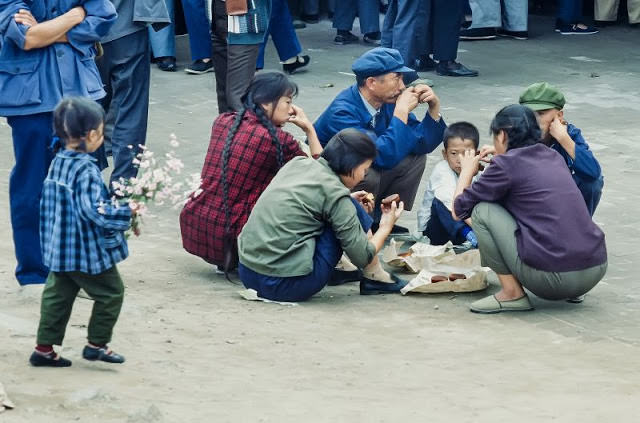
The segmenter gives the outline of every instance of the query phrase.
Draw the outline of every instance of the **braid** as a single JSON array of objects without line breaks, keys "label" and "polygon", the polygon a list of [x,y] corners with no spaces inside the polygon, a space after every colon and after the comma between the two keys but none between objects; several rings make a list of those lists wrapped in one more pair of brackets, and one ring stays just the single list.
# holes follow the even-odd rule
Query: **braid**
[{"label": "braid", "polygon": [[229,189],[229,182],[227,178],[228,167],[231,145],[237,131],[240,125],[246,109],[242,108],[236,115],[233,123],[228,132],[222,152],[222,173],[221,178],[223,189],[223,204],[225,215],[225,232],[230,234],[230,211],[228,203]]},{"label": "braid", "polygon": [[284,159],[283,148],[277,135],[276,129],[270,119],[268,119],[264,112],[263,108],[259,105],[255,105],[254,111],[260,122],[268,131],[271,136],[273,143],[276,149],[276,153],[278,168],[282,167],[284,163]]}]

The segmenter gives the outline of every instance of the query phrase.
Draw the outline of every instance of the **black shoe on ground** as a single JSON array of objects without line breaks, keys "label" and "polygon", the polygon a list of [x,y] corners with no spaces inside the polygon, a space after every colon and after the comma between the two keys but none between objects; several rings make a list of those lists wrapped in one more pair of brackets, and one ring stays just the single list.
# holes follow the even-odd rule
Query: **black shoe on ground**
[{"label": "black shoe on ground", "polygon": [[375,32],[371,33],[368,33],[363,36],[363,40],[365,43],[374,45],[379,46],[381,43],[381,33],[379,32]]},{"label": "black shoe on ground", "polygon": [[468,29],[460,30],[459,35],[459,39],[463,41],[485,40],[496,39],[496,28],[472,28]]},{"label": "black shoe on ground", "polygon": [[186,68],[185,72],[189,74],[194,74],[196,75],[214,71],[213,66],[213,62],[214,61],[210,60],[206,62],[202,59],[198,59],[192,63],[192,65]]},{"label": "black shoe on ground", "polygon": [[110,350],[108,347],[94,348],[87,345],[84,348],[82,354],[83,358],[90,361],[103,361],[109,363],[114,363],[118,364],[126,362],[124,356],[118,354]]},{"label": "black shoe on ground", "polygon": [[318,14],[310,15],[302,14],[299,19],[306,23],[313,24],[315,24],[319,22],[319,16]]},{"label": "black shoe on ground", "polygon": [[346,271],[342,270],[334,269],[332,273],[329,282],[326,284],[329,286],[335,286],[350,282],[355,282],[360,281],[362,277],[362,273],[360,270]]},{"label": "black shoe on ground", "polygon": [[555,29],[563,35],[589,35],[598,33],[599,31],[597,28],[580,23],[575,24],[561,25]]},{"label": "black shoe on ground", "polygon": [[303,29],[307,27],[306,23],[300,20],[294,20],[292,24],[294,29]]},{"label": "black shoe on ground", "polygon": [[497,35],[503,37],[507,37],[519,40],[527,40],[529,36],[528,35],[528,31],[511,31],[500,29],[497,30]]},{"label": "black shoe on ground", "polygon": [[157,58],[156,64],[160,70],[168,72],[175,72],[177,69],[176,62],[176,58],[174,57],[160,57],[162,58]]},{"label": "black shoe on ground", "polygon": [[394,275],[390,275],[394,281],[393,283],[389,283],[381,282],[373,280],[366,278],[361,279],[359,288],[360,290],[360,295],[373,295],[393,293],[398,293],[408,282],[400,279]]},{"label": "black shoe on ground", "polygon": [[421,72],[433,71],[436,67],[436,63],[433,59],[426,55],[421,55],[415,62],[414,66],[414,70]]},{"label": "black shoe on ground", "polygon": [[474,77],[478,76],[478,72],[474,70],[469,69],[460,63],[453,61],[440,61],[436,67],[436,73],[443,76],[464,77]]},{"label": "black shoe on ground", "polygon": [[72,364],[72,362],[58,355],[54,351],[47,354],[43,354],[36,351],[34,351],[30,357],[29,361],[32,366],[37,367],[70,367]]},{"label": "black shoe on ground", "polygon": [[351,33],[352,32],[339,30],[335,38],[334,39],[334,43],[340,45],[350,44],[351,43],[359,41],[358,37]]},{"label": "black shoe on ground", "polygon": [[295,62],[288,64],[283,64],[283,71],[289,74],[293,74],[294,73],[299,69],[304,67],[308,65],[310,61],[310,56],[306,55],[302,55],[304,56],[297,56]]}]

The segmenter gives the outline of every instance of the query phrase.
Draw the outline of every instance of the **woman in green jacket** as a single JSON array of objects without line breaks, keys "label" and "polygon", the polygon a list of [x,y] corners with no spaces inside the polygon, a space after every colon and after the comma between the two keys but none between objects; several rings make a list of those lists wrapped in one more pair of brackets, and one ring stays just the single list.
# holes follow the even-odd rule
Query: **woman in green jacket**
[{"label": "woman in green jacket", "polygon": [[[376,155],[375,145],[367,135],[355,129],[344,129],[331,139],[318,160],[298,156],[282,167],[258,200],[238,239],[239,259],[239,276],[246,287],[256,290],[259,296],[276,301],[303,301],[320,291],[328,282],[335,267],[344,251],[355,265],[362,269],[377,262],[377,254],[403,210],[403,203],[390,202],[383,205],[379,230],[372,236],[367,235],[372,222],[364,207],[366,193],[360,191],[352,195],[349,191],[361,181]],[[360,284],[360,294],[375,294],[397,292],[406,284],[393,276],[388,282],[363,278]]]}]

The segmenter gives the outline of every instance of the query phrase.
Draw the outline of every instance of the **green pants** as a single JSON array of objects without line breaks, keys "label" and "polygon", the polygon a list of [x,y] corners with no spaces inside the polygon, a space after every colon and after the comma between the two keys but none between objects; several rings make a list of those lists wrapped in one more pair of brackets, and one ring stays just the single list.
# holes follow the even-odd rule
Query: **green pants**
[{"label": "green pants", "polygon": [[81,272],[50,272],[42,296],[40,321],[37,336],[37,343],[44,345],[62,345],[67,324],[69,320],[74,302],[81,287],[94,301],[93,307],[88,327],[88,342],[97,345],[103,345],[110,342],[113,330],[122,306],[124,294],[124,286],[117,269],[114,265],[113,267],[102,273],[94,275]]},{"label": "green pants", "polygon": [[580,296],[591,290],[603,277],[607,268],[607,262],[600,265],[576,271],[564,272],[549,272],[536,269],[522,262],[518,254],[515,232],[517,228],[516,222],[512,215],[501,206],[495,203],[482,202],[476,205],[472,214],[472,227],[477,236],[482,265],[489,267],[498,274],[512,275],[525,287],[539,297],[550,300],[559,300]]}]

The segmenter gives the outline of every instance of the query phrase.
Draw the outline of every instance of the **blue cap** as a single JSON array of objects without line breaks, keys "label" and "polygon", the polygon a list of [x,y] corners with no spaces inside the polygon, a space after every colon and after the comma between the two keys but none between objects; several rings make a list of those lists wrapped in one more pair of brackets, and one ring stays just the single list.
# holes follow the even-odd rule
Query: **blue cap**
[{"label": "blue cap", "polygon": [[365,77],[377,76],[392,72],[397,72],[401,73],[414,72],[414,70],[406,66],[399,51],[395,49],[382,47],[377,47],[366,52],[353,63],[352,69],[355,74],[360,77]]}]

